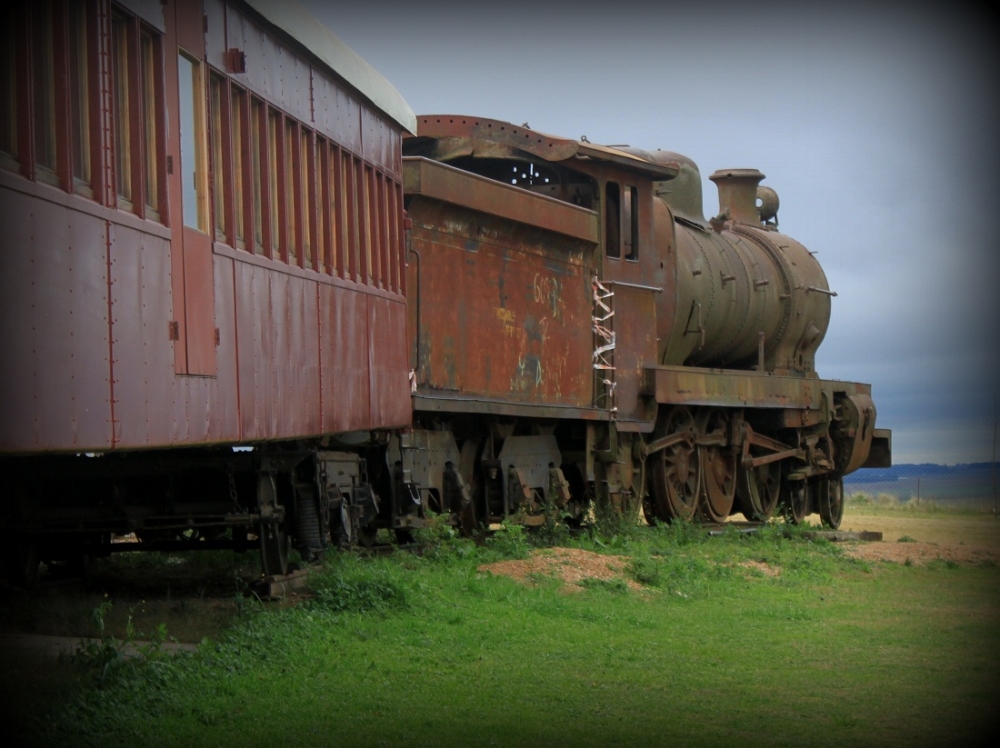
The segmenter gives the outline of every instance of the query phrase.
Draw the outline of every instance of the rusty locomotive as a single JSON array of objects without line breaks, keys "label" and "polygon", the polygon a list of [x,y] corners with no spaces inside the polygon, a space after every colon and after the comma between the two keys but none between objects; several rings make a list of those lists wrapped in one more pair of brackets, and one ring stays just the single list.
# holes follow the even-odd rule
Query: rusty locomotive
[{"label": "rusty locomotive", "polygon": [[677,153],[600,145],[544,135],[506,122],[462,116],[421,116],[416,136],[404,139],[404,188],[411,227],[408,305],[415,381],[413,428],[392,440],[393,455],[406,480],[427,488],[437,509],[458,515],[471,525],[511,518],[538,525],[554,514],[581,520],[595,504],[626,514],[642,508],[648,521],[698,518],[718,522],[739,511],[752,520],[766,520],[778,509],[797,524],[813,511],[829,526],[838,527],[843,511],[843,476],[859,467],[888,464],[891,432],[875,428],[875,409],[869,385],[819,379],[814,369],[815,353],[825,334],[833,295],[818,262],[801,244],[777,231],[778,194],[759,184],[764,175],[753,169],[721,170],[710,176],[719,189],[720,213],[709,221],[703,217],[700,176],[695,163]]},{"label": "rusty locomotive", "polygon": [[[0,321],[7,344],[0,376],[0,528],[8,578],[30,584],[42,561],[84,565],[91,556],[124,549],[259,547],[265,573],[284,573],[292,545],[308,560],[333,544],[371,543],[384,528],[404,536],[442,513],[468,531],[498,523],[584,522],[597,509],[658,521],[699,518],[718,522],[736,511],[759,521],[780,510],[796,523],[815,510],[833,527],[841,521],[843,474],[890,461],[890,433],[877,428],[869,385],[819,379],[812,364],[829,319],[831,293],[818,263],[800,244],[776,231],[777,198],[751,169],[716,172],[722,210],[705,220],[698,169],[682,156],[552,137],[496,120],[453,116],[416,117],[392,86],[295,4],[265,0],[90,0],[76,4],[52,1],[5,9],[0,144],[0,207],[8,236],[0,260]],[[135,542],[110,544],[111,535],[133,533]]]}]

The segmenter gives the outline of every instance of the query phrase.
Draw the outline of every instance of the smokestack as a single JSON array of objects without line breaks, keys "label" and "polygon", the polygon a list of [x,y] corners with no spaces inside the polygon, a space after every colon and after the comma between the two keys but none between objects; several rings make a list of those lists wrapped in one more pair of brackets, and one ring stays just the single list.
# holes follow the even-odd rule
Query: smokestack
[{"label": "smokestack", "polygon": [[726,170],[718,170],[709,177],[717,186],[719,194],[720,214],[728,210],[729,218],[734,221],[759,226],[761,222],[756,203],[757,197],[757,187],[760,181],[764,179],[765,175],[755,169],[730,169]]}]

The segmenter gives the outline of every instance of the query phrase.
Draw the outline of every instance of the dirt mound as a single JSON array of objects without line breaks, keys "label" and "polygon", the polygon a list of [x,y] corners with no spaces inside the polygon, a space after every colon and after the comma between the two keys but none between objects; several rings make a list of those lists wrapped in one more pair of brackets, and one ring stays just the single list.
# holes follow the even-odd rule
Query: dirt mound
[{"label": "dirt mound", "polygon": [[504,561],[479,566],[478,571],[511,578],[529,584],[539,577],[552,577],[561,580],[568,591],[579,591],[583,589],[582,582],[587,579],[609,580],[622,579],[630,589],[639,590],[645,589],[636,582],[625,575],[625,570],[628,560],[619,556],[604,555],[579,549],[563,548],[555,548],[534,551],[527,559]]}]

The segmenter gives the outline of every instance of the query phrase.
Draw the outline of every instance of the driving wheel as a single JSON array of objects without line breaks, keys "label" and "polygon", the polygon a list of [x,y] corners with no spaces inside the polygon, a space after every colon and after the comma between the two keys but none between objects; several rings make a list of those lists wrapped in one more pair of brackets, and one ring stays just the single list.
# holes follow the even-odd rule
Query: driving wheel
[{"label": "driving wheel", "polygon": [[781,475],[782,471],[780,462],[772,462],[749,468],[740,467],[738,472],[737,491],[741,510],[748,521],[766,522],[773,514],[781,499]]},{"label": "driving wheel", "polygon": [[654,439],[670,436],[679,436],[678,441],[649,456],[647,464],[653,498],[651,504],[657,519],[669,522],[675,519],[691,520],[695,512],[702,480],[698,449],[695,443],[695,421],[689,408],[681,407],[671,410],[654,432]]},{"label": "driving wheel", "polygon": [[[699,447],[699,460],[703,466],[703,481],[699,511],[705,518],[715,522],[723,522],[731,514],[736,492],[737,464],[737,456],[735,451],[724,445],[708,445]],[[710,410],[701,433],[707,435],[720,434],[725,435],[728,423],[724,412],[717,409]]]}]

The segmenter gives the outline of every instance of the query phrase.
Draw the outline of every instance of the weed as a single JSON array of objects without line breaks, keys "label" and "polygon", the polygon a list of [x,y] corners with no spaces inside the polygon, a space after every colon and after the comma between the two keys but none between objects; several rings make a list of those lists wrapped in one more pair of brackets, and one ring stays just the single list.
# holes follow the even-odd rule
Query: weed
[{"label": "weed", "polygon": [[904,535],[899,538],[897,542],[904,543],[913,543],[917,542],[917,540],[908,535]]},{"label": "weed", "polygon": [[523,526],[505,522],[486,539],[485,546],[502,559],[522,559],[527,557],[531,549],[526,537]]},{"label": "weed", "polygon": [[350,612],[359,613],[378,613],[383,614],[396,610],[404,610],[409,606],[408,591],[398,578],[384,565],[351,563],[329,573],[318,575],[312,585],[317,596],[309,605],[313,609],[336,613]]},{"label": "weed", "polygon": [[634,557],[627,567],[628,574],[639,583],[651,587],[659,587],[662,583],[662,565],[654,559],[647,557]]},{"label": "weed", "polygon": [[624,594],[628,592],[628,586],[621,578],[603,579],[589,577],[581,580],[579,584],[588,589],[599,590],[616,594]]},{"label": "weed", "polygon": [[427,519],[427,526],[414,531],[414,538],[419,545],[421,556],[427,560],[449,562],[475,555],[476,550],[474,542],[469,538],[462,536],[450,515],[430,513]]},{"label": "weed", "polygon": [[97,639],[81,640],[72,661],[84,668],[95,672],[98,688],[104,688],[126,672],[134,672],[136,668],[146,663],[162,661],[165,655],[161,645],[170,638],[165,625],[161,623],[151,634],[144,634],[135,630],[131,609],[127,618],[125,638],[118,639],[107,633],[106,618],[112,607],[111,600],[105,600],[92,611],[92,621],[98,633]]}]

